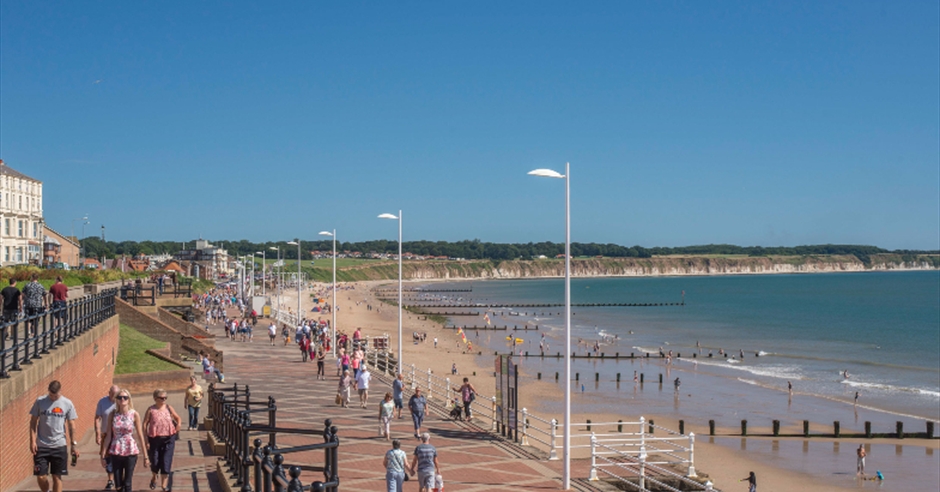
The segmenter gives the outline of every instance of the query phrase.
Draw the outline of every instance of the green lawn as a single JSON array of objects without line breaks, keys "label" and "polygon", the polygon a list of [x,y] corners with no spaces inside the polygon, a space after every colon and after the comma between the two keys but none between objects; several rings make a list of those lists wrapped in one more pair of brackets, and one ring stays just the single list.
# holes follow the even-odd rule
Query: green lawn
[{"label": "green lawn", "polygon": [[126,325],[120,324],[120,343],[115,370],[115,374],[126,374],[146,372],[167,371],[180,369],[180,367],[146,353],[147,349],[156,349],[164,347],[164,343],[147,336]]}]

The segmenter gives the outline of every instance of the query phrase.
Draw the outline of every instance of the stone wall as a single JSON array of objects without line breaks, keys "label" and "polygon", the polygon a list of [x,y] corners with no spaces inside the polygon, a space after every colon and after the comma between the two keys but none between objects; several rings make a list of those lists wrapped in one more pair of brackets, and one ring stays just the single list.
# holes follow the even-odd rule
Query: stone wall
[{"label": "stone wall", "polygon": [[78,419],[74,424],[78,438],[92,438],[90,432],[93,428],[94,413],[98,399],[107,394],[112,381],[119,340],[119,318],[114,316],[83,334],[27,365],[23,365],[21,371],[13,371],[9,379],[0,380],[0,490],[10,490],[18,483],[32,474],[33,463],[29,447],[29,420],[28,412],[37,398],[47,393],[48,384],[55,379],[62,383],[62,394],[71,400],[76,408]]},{"label": "stone wall", "polygon": [[[158,320],[166,324],[184,335],[190,336],[202,340],[205,344],[214,348],[215,336],[198,325],[183,320],[181,317],[166,309],[159,307],[157,310],[157,316]],[[193,314],[199,314],[195,309]]]}]

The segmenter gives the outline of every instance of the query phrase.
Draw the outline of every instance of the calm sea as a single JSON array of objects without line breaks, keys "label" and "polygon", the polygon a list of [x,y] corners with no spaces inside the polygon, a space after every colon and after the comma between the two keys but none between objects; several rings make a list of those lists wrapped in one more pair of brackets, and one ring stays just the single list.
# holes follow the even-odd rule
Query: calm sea
[{"label": "calm sea", "polygon": [[[580,338],[591,341],[607,338],[600,351],[611,353],[675,351],[684,357],[676,366],[691,365],[690,357],[700,341],[703,354],[697,357],[696,371],[709,371],[740,383],[784,390],[789,380],[799,393],[840,401],[852,401],[857,390],[863,405],[888,412],[933,419],[940,419],[940,271],[703,277],[597,278],[572,280],[572,303],[652,303],[681,301],[684,290],[686,305],[679,307],[574,307],[572,343]],[[482,303],[561,303],[564,299],[564,284],[562,279],[474,281],[472,293],[450,296],[451,301]],[[561,350],[564,323],[560,308],[509,308],[495,311],[520,311],[519,315],[497,318],[496,324],[538,324],[552,354]],[[524,349],[537,354],[540,335],[526,334]],[[719,348],[736,356],[743,350],[746,356],[739,362],[729,362],[717,356]],[[492,337],[491,345],[498,345],[503,337]],[[625,379],[632,379],[632,374],[624,367]],[[467,320],[458,318],[453,321],[460,324]],[[466,287],[467,283],[449,285]]]}]

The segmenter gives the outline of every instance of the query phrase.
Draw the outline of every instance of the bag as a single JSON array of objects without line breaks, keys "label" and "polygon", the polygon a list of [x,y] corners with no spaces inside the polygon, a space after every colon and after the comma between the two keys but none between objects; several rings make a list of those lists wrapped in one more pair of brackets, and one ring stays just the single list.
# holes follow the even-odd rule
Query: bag
[{"label": "bag", "polygon": [[337,405],[341,405],[342,403],[342,398],[340,394],[338,392],[335,398],[335,404]]},{"label": "bag", "polygon": [[469,394],[469,403],[470,403],[474,402],[475,398],[475,392],[471,391]]}]

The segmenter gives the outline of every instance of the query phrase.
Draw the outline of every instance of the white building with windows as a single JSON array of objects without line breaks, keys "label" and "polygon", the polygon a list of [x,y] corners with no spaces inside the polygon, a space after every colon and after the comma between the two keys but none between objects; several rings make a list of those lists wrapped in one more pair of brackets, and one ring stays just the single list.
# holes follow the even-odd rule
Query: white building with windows
[{"label": "white building with windows", "polygon": [[42,197],[42,182],[26,175],[9,167],[0,158],[0,266],[5,266],[30,263],[38,264],[42,261],[44,229]]}]

